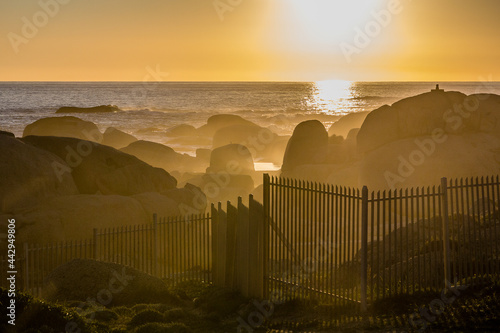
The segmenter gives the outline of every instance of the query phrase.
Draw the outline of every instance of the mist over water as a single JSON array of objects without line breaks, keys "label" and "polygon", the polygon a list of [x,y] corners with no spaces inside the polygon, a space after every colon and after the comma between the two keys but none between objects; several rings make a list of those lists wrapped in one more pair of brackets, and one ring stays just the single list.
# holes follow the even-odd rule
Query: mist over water
[{"label": "mist over water", "polygon": [[[373,110],[385,104],[391,104],[403,98],[427,92],[435,86],[436,82],[368,82],[322,81],[307,83],[279,82],[275,83],[243,82],[101,82],[70,82],[4,82],[0,83],[0,129],[12,132],[20,137],[26,125],[44,117],[65,116],[54,112],[61,106],[88,107],[111,104],[119,107],[123,112],[96,114],[76,114],[77,117],[94,122],[102,130],[112,126],[135,135],[139,138],[164,143],[163,133],[166,129],[181,124],[189,124],[197,127],[203,125],[210,116],[219,113],[230,113],[239,115],[262,126],[268,127],[275,132],[284,135],[290,135],[297,124],[307,119],[319,119],[327,128],[341,116],[349,113]],[[440,82],[441,88],[470,94],[479,92],[500,94],[500,83],[458,82]]]}]

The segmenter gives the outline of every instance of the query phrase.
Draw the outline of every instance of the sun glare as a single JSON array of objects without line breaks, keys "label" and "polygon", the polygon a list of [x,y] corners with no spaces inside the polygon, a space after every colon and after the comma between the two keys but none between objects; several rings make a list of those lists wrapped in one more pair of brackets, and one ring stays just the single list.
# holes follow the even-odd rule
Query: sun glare
[{"label": "sun glare", "polygon": [[354,28],[365,19],[369,16],[371,10],[375,8],[379,1],[369,1],[365,0],[353,1],[317,0],[291,0],[297,21],[300,23],[301,28],[308,33],[310,41],[324,43],[338,42],[352,34]]}]

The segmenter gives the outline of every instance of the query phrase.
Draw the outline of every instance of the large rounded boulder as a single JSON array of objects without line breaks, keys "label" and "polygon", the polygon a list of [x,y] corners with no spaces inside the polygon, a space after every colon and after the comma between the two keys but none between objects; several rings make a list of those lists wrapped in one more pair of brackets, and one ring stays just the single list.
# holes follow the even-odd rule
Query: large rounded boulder
[{"label": "large rounded boulder", "polygon": [[103,139],[102,144],[118,149],[125,147],[138,140],[135,136],[129,134],[117,129],[113,127],[108,127],[103,135]]},{"label": "large rounded boulder", "polygon": [[213,148],[215,148],[230,144],[240,144],[252,148],[257,152],[264,150],[266,145],[274,141],[277,135],[268,129],[253,124],[251,125],[232,125],[220,129],[215,132],[213,140]]},{"label": "large rounded boulder", "polygon": [[352,129],[361,127],[369,112],[365,111],[363,112],[359,112],[347,114],[331,125],[328,131],[328,136],[342,136],[345,140]]},{"label": "large rounded boulder", "polygon": [[202,170],[202,164],[200,160],[194,157],[184,154],[177,153],[174,149],[165,145],[158,143],[149,141],[139,140],[121,149],[121,151],[134,156],[151,165],[169,171],[181,170],[184,171]]},{"label": "large rounded boulder", "polygon": [[316,120],[310,120],[301,123],[296,127],[289,141],[288,142],[283,161],[282,170],[284,172],[292,172],[298,166],[308,164],[319,164],[324,163],[328,153],[328,134],[322,123]]},{"label": "large rounded boulder", "polygon": [[362,161],[360,171],[360,185],[366,185],[372,190],[401,189],[415,187],[439,185],[442,177],[455,178],[498,175],[500,171],[500,139],[494,135],[482,133],[470,133],[472,134],[458,135],[448,134],[437,137],[425,136],[394,141],[366,154]]},{"label": "large rounded boulder", "polygon": [[89,107],[62,107],[57,110],[56,113],[109,113],[121,111],[117,106],[113,105],[99,105],[101,106]]},{"label": "large rounded boulder", "polygon": [[63,174],[70,172],[81,194],[107,194],[130,195],[148,192],[160,192],[177,187],[177,181],[169,173],[162,169],[153,167],[135,157],[110,147],[87,141],[70,138],[29,136],[22,139],[26,143],[54,154],[66,162],[69,168],[61,167],[58,172]]},{"label": "large rounded boulder", "polygon": [[196,129],[194,126],[186,124],[181,124],[176,126],[175,126],[168,129],[164,134],[168,137],[178,137],[193,136],[197,136]]},{"label": "large rounded boulder", "polygon": [[222,128],[235,125],[250,125],[257,126],[252,122],[247,120],[237,115],[227,114],[219,114],[210,117],[207,121],[207,123],[198,129],[198,134],[212,137],[216,131]]},{"label": "large rounded boulder", "polygon": [[434,91],[402,100],[390,106],[385,106],[370,113],[363,124],[357,136],[358,151],[363,155],[360,171],[360,184],[369,185],[371,189],[391,189],[438,185],[442,177],[456,178],[495,175],[500,172],[500,96],[485,94],[467,96],[457,92]]},{"label": "large rounded boulder", "polygon": [[70,173],[59,173],[57,168],[69,168],[63,160],[51,153],[26,144],[19,140],[6,135],[0,135],[0,211],[6,213],[10,213],[36,204],[48,198],[60,196],[77,194],[78,190]]},{"label": "large rounded boulder", "polygon": [[[449,121],[450,117],[454,117],[453,113],[466,104],[465,100],[467,96],[458,92],[435,92],[426,93],[399,101],[390,106],[385,105],[369,113],[364,122],[357,136],[358,149],[362,153],[366,153],[393,141],[413,137],[431,135],[435,129],[443,129],[450,133],[455,134],[463,130],[462,126],[455,128]],[[464,122],[470,122],[469,117],[463,119]]]},{"label": "large rounded boulder", "polygon": [[71,116],[64,116],[62,117],[51,117],[40,119],[26,126],[23,133],[23,137],[30,136],[50,136],[69,137],[101,143],[102,141],[102,134],[94,123],[89,121],[85,121],[79,118]]},{"label": "large rounded boulder", "polygon": [[210,165],[207,169],[207,173],[218,173],[223,172],[229,174],[252,174],[255,170],[252,155],[247,147],[239,144],[230,144],[215,149],[211,152],[210,161]]}]

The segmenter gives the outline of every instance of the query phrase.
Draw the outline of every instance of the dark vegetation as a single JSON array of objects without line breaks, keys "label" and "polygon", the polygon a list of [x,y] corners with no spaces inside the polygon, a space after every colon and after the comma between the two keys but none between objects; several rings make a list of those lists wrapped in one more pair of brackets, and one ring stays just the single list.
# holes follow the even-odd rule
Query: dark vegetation
[{"label": "dark vegetation", "polygon": [[[97,306],[81,309],[76,305],[80,302],[47,303],[22,293],[16,293],[17,318],[15,330],[3,320],[0,328],[0,332],[28,332],[32,333],[65,332],[68,322],[74,323],[83,332],[134,332],[138,333],[189,332],[236,332],[242,320],[248,323],[248,319],[257,309],[253,301],[243,297],[237,292],[194,281],[187,281],[170,288],[170,292],[178,301],[172,302],[170,297],[163,303],[147,303],[106,308]],[[422,292],[412,295],[403,295],[382,300],[373,305],[365,315],[361,316],[357,308],[340,307],[324,304],[314,300],[292,300],[271,307],[272,313],[262,325],[253,328],[255,332],[278,332],[283,329],[292,332],[356,332],[364,330],[374,332],[390,331],[403,332],[417,332],[422,325],[416,320],[423,318],[418,314],[423,310],[428,309],[433,300],[442,298],[440,293]],[[473,280],[474,284],[461,291],[451,304],[446,304],[439,315],[432,315],[432,321],[427,322],[426,331],[439,332],[477,332],[498,331],[500,324],[500,280],[489,277]],[[1,304],[2,318],[6,318],[6,305],[9,300],[6,290],[2,290],[0,298]],[[418,325],[410,325],[412,316]]]}]

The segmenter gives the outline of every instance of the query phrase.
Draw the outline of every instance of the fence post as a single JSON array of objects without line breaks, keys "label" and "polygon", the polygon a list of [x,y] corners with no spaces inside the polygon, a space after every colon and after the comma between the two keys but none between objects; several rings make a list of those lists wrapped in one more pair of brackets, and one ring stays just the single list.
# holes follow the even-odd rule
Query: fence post
[{"label": "fence post", "polygon": [[446,289],[451,282],[450,272],[450,253],[449,230],[449,223],[448,200],[448,193],[447,178],[443,177],[441,180],[441,195],[442,215],[443,213],[442,220],[443,252],[444,274],[444,283]]},{"label": "fence post", "polygon": [[214,204],[212,202],[211,207],[211,233],[212,239],[211,246],[212,246],[211,250],[212,254],[211,259],[212,259],[211,264],[211,277],[213,285],[219,286],[218,269],[219,264],[218,255],[218,212]]},{"label": "fence post", "polygon": [[361,291],[361,309],[364,313],[367,309],[367,258],[368,236],[368,189],[366,185],[362,189],[362,204],[361,235],[361,267],[360,271]]},{"label": "fence post", "polygon": [[99,229],[95,228],[93,230],[93,259],[98,260],[99,249],[98,248],[98,230]]},{"label": "fence post", "polygon": [[158,238],[158,234],[157,230],[158,226],[157,214],[155,212],[153,215],[153,237],[154,241],[153,248],[153,272],[154,276],[158,277],[158,243],[159,245]]},{"label": "fence post", "polygon": [[234,289],[236,286],[235,280],[236,272],[236,249],[237,251],[236,239],[237,213],[237,209],[232,205],[230,201],[227,201],[226,218],[226,242],[225,246],[226,258],[225,257],[226,262],[225,267],[226,267],[225,276],[225,286]]},{"label": "fence post", "polygon": [[270,203],[270,177],[267,173],[263,175],[263,213],[262,220],[263,222],[261,227],[262,237],[262,257],[263,261],[262,263],[262,267],[263,293],[263,297],[267,299],[269,291],[268,282],[267,278],[268,270],[267,264],[269,259],[268,249],[269,243],[269,238],[268,231],[269,233]]}]

